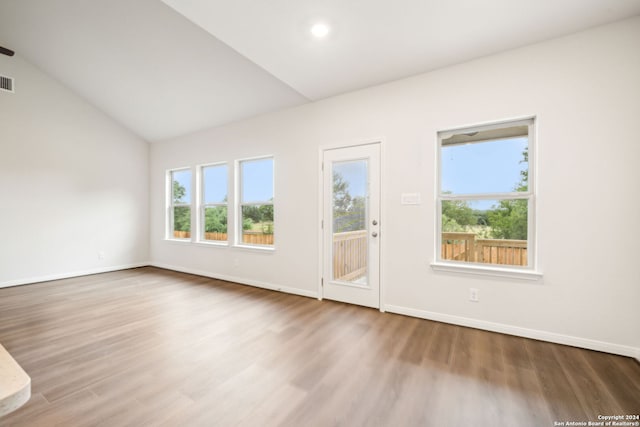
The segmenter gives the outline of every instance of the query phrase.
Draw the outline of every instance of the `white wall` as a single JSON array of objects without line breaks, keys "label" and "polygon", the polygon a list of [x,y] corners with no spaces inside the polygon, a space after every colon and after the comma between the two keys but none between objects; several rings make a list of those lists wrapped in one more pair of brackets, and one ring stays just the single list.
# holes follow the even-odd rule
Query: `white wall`
[{"label": "white wall", "polygon": [[[191,135],[151,146],[151,260],[158,265],[277,287],[307,295],[316,295],[318,280],[318,152],[319,146],[384,137],[385,146],[383,186],[382,283],[386,310],[523,335],[640,357],[640,269],[637,264],[640,235],[637,223],[639,210],[640,106],[640,17],[388,84]],[[544,278],[538,282],[469,276],[433,271],[429,265],[435,256],[434,237],[435,142],[436,130],[526,115],[538,116],[538,260]],[[164,241],[164,175],[165,169],[274,153],[276,161],[276,252],[267,254],[232,248],[215,248]],[[420,192],[423,203],[419,206],[400,206],[401,192]],[[480,303],[468,302],[469,287],[480,288]]]},{"label": "white wall", "polygon": [[[0,287],[90,272],[102,271],[147,262],[148,255],[148,144],[132,134],[17,55],[11,58],[0,54],[0,73],[15,78],[16,94],[0,93]],[[98,259],[98,252],[104,252],[104,259]]]}]

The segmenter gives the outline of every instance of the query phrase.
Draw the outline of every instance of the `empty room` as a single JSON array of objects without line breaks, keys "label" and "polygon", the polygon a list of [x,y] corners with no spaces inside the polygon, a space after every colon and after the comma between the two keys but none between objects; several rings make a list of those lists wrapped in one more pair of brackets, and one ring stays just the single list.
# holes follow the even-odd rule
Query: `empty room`
[{"label": "empty room", "polygon": [[151,0],[0,0],[0,426],[640,426],[640,233],[640,0],[487,1],[379,0],[364,1]]}]

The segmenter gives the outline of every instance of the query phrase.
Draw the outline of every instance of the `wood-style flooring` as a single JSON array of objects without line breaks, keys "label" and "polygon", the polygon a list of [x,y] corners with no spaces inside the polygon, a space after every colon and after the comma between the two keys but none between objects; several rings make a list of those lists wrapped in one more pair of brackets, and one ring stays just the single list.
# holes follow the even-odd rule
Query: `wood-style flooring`
[{"label": "wood-style flooring", "polygon": [[0,342],[32,378],[32,398],[23,408],[0,419],[0,426],[472,426],[554,426],[554,422],[595,422],[599,415],[631,415],[640,413],[640,365],[633,359],[376,311],[346,304],[301,297],[149,267],[10,288],[0,289]]}]

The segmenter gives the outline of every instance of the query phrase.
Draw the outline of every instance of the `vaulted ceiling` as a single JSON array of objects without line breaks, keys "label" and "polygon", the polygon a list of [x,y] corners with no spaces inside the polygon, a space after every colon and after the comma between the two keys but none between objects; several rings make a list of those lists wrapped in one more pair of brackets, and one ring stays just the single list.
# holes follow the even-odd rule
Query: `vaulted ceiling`
[{"label": "vaulted ceiling", "polygon": [[[146,140],[156,141],[386,82],[563,35],[640,14],[640,0],[483,0],[327,0],[321,1],[295,0],[0,0],[0,45],[13,49],[17,54],[40,68]],[[312,37],[308,29],[317,21],[329,25],[329,33],[323,40]]]}]

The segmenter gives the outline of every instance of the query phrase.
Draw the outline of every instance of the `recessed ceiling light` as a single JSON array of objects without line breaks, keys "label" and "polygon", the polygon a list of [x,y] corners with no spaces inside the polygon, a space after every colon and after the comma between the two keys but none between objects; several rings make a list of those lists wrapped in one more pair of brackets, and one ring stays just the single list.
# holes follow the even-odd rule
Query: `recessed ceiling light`
[{"label": "recessed ceiling light", "polygon": [[327,36],[330,30],[330,29],[326,24],[322,23],[315,23],[311,28],[311,33],[317,38],[322,38]]}]

